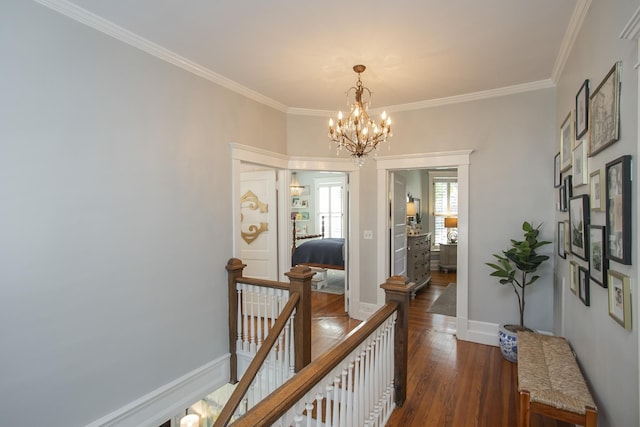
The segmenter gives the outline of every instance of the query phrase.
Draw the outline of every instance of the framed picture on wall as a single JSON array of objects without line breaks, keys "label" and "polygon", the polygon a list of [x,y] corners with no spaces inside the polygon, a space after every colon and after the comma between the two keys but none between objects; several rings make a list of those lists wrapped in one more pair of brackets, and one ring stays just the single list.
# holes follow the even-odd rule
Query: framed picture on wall
[{"label": "framed picture on wall", "polygon": [[589,81],[587,78],[583,83],[576,96],[575,103],[576,118],[575,123],[575,130],[576,140],[580,138],[587,133],[588,128],[589,106]]},{"label": "framed picture on wall", "polygon": [[589,127],[590,131],[589,156],[593,156],[601,151],[619,139],[620,81],[620,74],[621,62],[617,62],[610,70],[600,84],[590,96],[589,118],[590,120]]},{"label": "framed picture on wall", "polygon": [[590,204],[591,210],[596,211],[603,211],[605,207],[605,177],[603,169],[598,169],[590,174]]},{"label": "framed picture on wall", "polygon": [[554,188],[559,188],[561,185],[561,173],[560,156],[560,152],[558,152],[554,157]]},{"label": "framed picture on wall", "polygon": [[573,151],[572,169],[573,181],[573,185],[577,187],[582,185],[587,184],[588,180],[587,151],[587,146],[585,142],[581,141],[577,142]]},{"label": "framed picture on wall", "polygon": [[605,250],[606,242],[605,227],[597,225],[589,225],[589,274],[592,280],[602,287],[607,288],[607,274],[608,262]]},{"label": "framed picture on wall", "polygon": [[565,244],[565,225],[564,221],[559,221],[557,224],[557,250],[558,254],[561,258],[566,259]]},{"label": "framed picture on wall", "polygon": [[560,131],[560,140],[561,168],[561,172],[565,172],[571,168],[572,155],[573,147],[573,132],[572,113],[570,112],[564,120],[561,126]]},{"label": "framed picture on wall", "polygon": [[609,315],[618,323],[626,329],[631,330],[631,302],[629,277],[618,272],[609,270],[608,275],[608,280],[609,284],[608,291]]},{"label": "framed picture on wall", "polygon": [[569,206],[570,241],[571,251],[573,254],[584,260],[587,260],[588,252],[587,253],[588,243],[587,227],[589,220],[589,214],[588,197],[585,195],[580,195],[571,198]]},{"label": "framed picture on wall", "polygon": [[570,261],[569,266],[570,289],[575,295],[579,295],[578,294],[579,270],[580,266],[574,261]]},{"label": "framed picture on wall", "polygon": [[631,258],[631,216],[632,212],[631,202],[631,156],[625,155],[606,164],[606,228],[608,236],[607,239],[607,258],[623,264],[629,265],[632,263]]},{"label": "framed picture on wall", "polygon": [[578,274],[578,294],[579,298],[585,306],[589,306],[590,304],[589,274],[588,270],[584,267],[580,266]]}]

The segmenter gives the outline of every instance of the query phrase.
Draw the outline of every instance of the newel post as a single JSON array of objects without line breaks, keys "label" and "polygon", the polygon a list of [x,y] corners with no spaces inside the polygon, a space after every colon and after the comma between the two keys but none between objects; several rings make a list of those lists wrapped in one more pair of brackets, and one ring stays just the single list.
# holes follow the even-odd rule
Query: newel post
[{"label": "newel post", "polygon": [[311,362],[311,279],[315,273],[308,267],[300,265],[292,268],[289,272],[284,274],[290,279],[290,291],[298,293],[300,297],[294,318],[294,335],[295,357],[295,372],[299,372],[303,368]]},{"label": "newel post", "polygon": [[237,329],[238,323],[238,294],[236,285],[237,281],[243,274],[243,270],[246,266],[240,259],[234,258],[230,258],[226,266],[228,273],[228,302],[229,324],[229,341],[230,363],[230,383],[234,384],[238,382],[237,375],[237,360],[236,343],[238,331]]},{"label": "newel post", "polygon": [[398,308],[397,317],[395,325],[394,360],[394,376],[395,402],[397,406],[402,406],[406,399],[408,359],[408,313],[411,293],[416,285],[403,276],[393,276],[388,278],[386,282],[380,286],[385,292],[387,303],[394,302],[398,304]]}]

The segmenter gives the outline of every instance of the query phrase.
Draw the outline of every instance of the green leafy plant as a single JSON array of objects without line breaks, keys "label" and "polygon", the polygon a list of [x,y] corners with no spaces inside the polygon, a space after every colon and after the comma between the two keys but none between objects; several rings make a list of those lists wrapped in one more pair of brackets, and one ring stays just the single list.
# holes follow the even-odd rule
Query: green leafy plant
[{"label": "green leafy plant", "polygon": [[546,241],[538,241],[538,237],[541,225],[534,228],[529,222],[525,221],[521,227],[524,233],[524,240],[520,241],[511,239],[511,246],[508,250],[502,251],[502,255],[492,254],[499,261],[496,263],[485,263],[494,270],[490,275],[499,278],[499,283],[503,285],[510,284],[517,296],[518,300],[520,315],[520,322],[519,329],[524,331],[525,291],[526,287],[531,285],[537,281],[539,276],[534,274],[542,263],[550,258],[546,255],[540,255],[535,251],[539,248],[552,242]]}]

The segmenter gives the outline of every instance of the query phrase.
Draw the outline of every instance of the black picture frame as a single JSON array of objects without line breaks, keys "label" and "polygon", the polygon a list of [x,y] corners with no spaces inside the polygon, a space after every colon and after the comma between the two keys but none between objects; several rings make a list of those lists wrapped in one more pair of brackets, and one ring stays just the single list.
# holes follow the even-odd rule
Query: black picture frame
[{"label": "black picture frame", "polygon": [[569,174],[564,177],[563,181],[566,188],[566,194],[567,202],[572,196],[573,198],[573,180],[572,175]]},{"label": "black picture frame", "polygon": [[566,193],[565,186],[563,185],[562,184],[558,190],[558,211],[563,212],[567,211],[566,210]]},{"label": "black picture frame", "polygon": [[631,188],[631,155],[624,155],[606,164],[605,172],[606,182],[606,219],[607,241],[607,259],[626,265],[632,265],[631,251],[632,247],[631,236],[632,195]]},{"label": "black picture frame", "polygon": [[560,156],[560,152],[558,152],[554,157],[554,188],[558,188],[560,187],[562,183],[561,174]]},{"label": "black picture frame", "polygon": [[589,225],[589,273],[591,280],[604,288],[607,288],[607,280],[608,260],[606,256],[606,238],[605,227],[600,225]]},{"label": "black picture frame", "polygon": [[590,306],[590,293],[589,278],[589,274],[588,270],[584,267],[580,265],[578,275],[578,294],[579,298],[586,307]]},{"label": "black picture frame", "polygon": [[584,260],[588,260],[588,231],[587,227],[589,223],[589,201],[588,196],[583,194],[577,196],[571,197],[569,205],[570,249],[571,247],[571,253]]},{"label": "black picture frame", "polygon": [[583,83],[575,97],[575,110],[576,114],[575,125],[575,130],[576,140],[580,139],[581,137],[585,135],[588,129],[589,109],[589,81],[587,78]]},{"label": "black picture frame", "polygon": [[589,157],[592,157],[619,139],[620,115],[620,76],[621,62],[616,62],[599,85],[590,96],[589,117],[589,127],[590,131],[589,146]]},{"label": "black picture frame", "polygon": [[566,259],[565,242],[565,225],[564,221],[559,221],[557,224],[557,253],[561,258]]}]

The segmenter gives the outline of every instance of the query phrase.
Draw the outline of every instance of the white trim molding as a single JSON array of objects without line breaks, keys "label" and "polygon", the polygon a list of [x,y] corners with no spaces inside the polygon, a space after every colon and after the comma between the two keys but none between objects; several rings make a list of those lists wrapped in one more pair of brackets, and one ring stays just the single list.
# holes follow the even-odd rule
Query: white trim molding
[{"label": "white trim molding", "polygon": [[226,354],[141,397],[134,401],[90,423],[86,427],[156,427],[218,388],[229,382],[229,354]]},{"label": "white trim molding", "polygon": [[575,7],[567,29],[552,71],[552,75],[551,80],[555,83],[557,83],[564,69],[566,62],[575,42],[591,4],[591,0],[578,0]]}]

